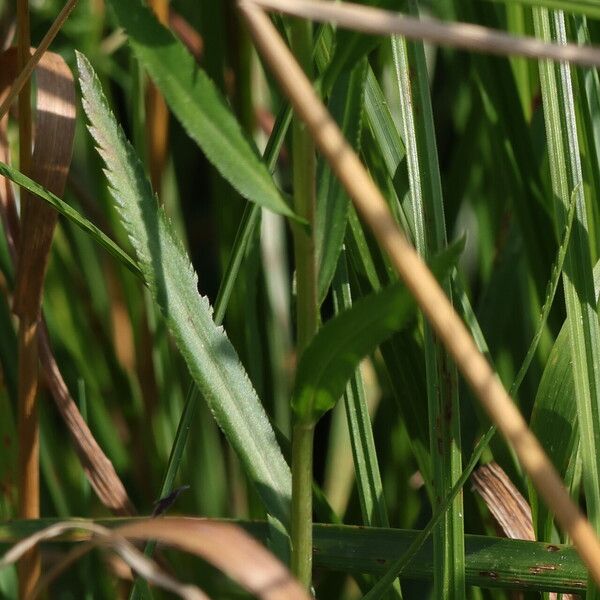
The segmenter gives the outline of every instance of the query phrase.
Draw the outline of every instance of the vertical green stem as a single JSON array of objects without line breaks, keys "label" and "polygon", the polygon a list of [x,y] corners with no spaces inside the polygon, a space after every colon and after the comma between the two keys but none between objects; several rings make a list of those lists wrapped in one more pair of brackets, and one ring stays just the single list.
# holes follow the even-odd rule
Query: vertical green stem
[{"label": "vertical green stem", "polygon": [[[568,320],[580,439],[580,449],[583,467],[583,482],[588,517],[596,531],[600,531],[600,371],[600,326],[596,305],[588,224],[575,111],[576,98],[573,93],[570,66],[566,63],[553,64],[549,61],[539,61],[540,76],[552,187],[554,194],[557,223],[562,229],[568,214],[571,195],[575,194],[575,219],[563,269],[563,286]],[[545,40],[566,44],[566,27],[564,13],[558,11],[550,13],[547,9],[537,8],[533,10],[536,36]],[[600,592],[590,576],[587,599],[600,598]]]},{"label": "vertical green stem", "polygon": [[312,575],[312,480],[314,424],[297,423],[293,428],[292,443],[292,521],[291,526],[292,548],[292,571],[301,583],[307,587],[310,587]]},{"label": "vertical green stem", "polygon": [[[426,258],[444,248],[446,244],[445,218],[427,70],[423,45],[419,42],[409,43],[400,38],[392,38],[392,48],[400,94],[415,233],[417,251]],[[460,420],[458,398],[458,380],[456,368],[428,324],[423,323],[426,370],[430,445],[434,492],[433,505],[435,509],[450,493],[461,474]],[[459,493],[433,533],[434,565],[434,597],[460,599],[465,597],[465,576],[464,535],[462,495]],[[410,13],[418,14],[416,0],[408,0]],[[452,299],[451,285],[449,279],[442,284],[446,293]]]},{"label": "vertical green stem", "polygon": [[[317,277],[314,231],[315,209],[315,177],[316,169],[314,144],[305,125],[294,116],[292,123],[293,184],[294,210],[308,222],[309,227],[295,226],[293,231],[297,290],[297,352],[300,357],[318,328]],[[308,589],[311,583],[312,561],[312,463],[314,424],[296,423],[293,429],[292,452],[292,571]],[[308,22],[296,20],[291,25],[291,44],[293,52],[309,77],[312,77],[312,25]]]}]

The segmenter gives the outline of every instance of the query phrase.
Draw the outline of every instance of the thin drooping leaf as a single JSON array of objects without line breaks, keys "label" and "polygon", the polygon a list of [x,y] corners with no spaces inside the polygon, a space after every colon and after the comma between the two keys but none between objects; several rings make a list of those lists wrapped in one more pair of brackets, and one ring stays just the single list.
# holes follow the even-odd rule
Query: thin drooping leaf
[{"label": "thin drooping leaf", "polygon": [[115,258],[119,261],[138,278],[143,279],[141,271],[135,261],[100,229],[65,202],[51,192],[16,169],[0,161],[0,174],[42,199],[77,226],[92,237],[97,243],[101,245]]},{"label": "thin drooping leaf", "polygon": [[[297,369],[295,386],[292,402],[292,407],[298,419],[303,422],[314,423],[326,412],[331,409],[342,395],[348,381],[361,359],[368,354],[393,333],[403,327],[413,313],[415,305],[409,292],[402,283],[397,282],[378,292],[354,302],[352,307],[333,318],[322,327],[304,352]],[[448,274],[450,268],[454,265],[464,246],[464,239],[461,239],[435,259],[433,269],[440,278]]]},{"label": "thin drooping leaf", "polygon": [[266,167],[251,144],[242,132],[241,128],[224,99],[211,79],[197,64],[195,59],[172,33],[158,22],[152,11],[139,0],[109,0],[119,25],[127,31],[129,42],[136,56],[163,95],[173,113],[182,124],[188,134],[200,147],[211,162],[228,182],[245,198],[284,215],[294,217],[294,213],[283,199]]},{"label": "thin drooping leaf", "polygon": [[90,130],[106,166],[105,171],[122,220],[138,258],[147,286],[159,307],[196,383],[217,421],[245,467],[268,511],[287,524],[291,486],[291,474],[280,450],[265,412],[231,344],[222,328],[215,325],[208,300],[197,293],[197,279],[181,243],[176,237],[170,222],[158,207],[142,165],[111,113],[97,77],[86,58],[79,53],[77,57],[86,114],[90,122]]}]

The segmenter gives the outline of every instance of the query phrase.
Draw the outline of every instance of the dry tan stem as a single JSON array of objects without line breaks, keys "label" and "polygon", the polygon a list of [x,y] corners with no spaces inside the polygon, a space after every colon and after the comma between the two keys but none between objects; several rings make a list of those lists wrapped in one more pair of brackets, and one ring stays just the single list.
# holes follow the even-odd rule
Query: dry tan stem
[{"label": "dry tan stem", "polygon": [[[29,315],[22,314],[19,325],[18,364],[18,375],[19,497],[19,513],[22,518],[37,519],[40,515],[39,482],[39,428],[37,402],[38,372],[38,357],[36,340],[38,319],[37,314]],[[31,89],[30,80],[26,77],[18,98],[19,116],[19,168],[24,173],[30,176],[32,138]],[[34,548],[23,557],[18,566],[19,586],[19,594],[21,598],[27,598],[37,583],[41,574],[41,559],[38,548]],[[17,0],[17,11],[18,34],[17,41],[17,67],[22,72],[30,54],[30,38],[29,5],[28,0]]]},{"label": "dry tan stem", "polygon": [[[18,382],[19,388],[18,421],[19,447],[18,459],[19,495],[19,516],[24,519],[38,519],[40,514],[39,447],[39,428],[37,398],[38,373],[37,332],[38,321],[36,317],[32,322],[27,319],[21,319],[19,330],[19,359]],[[41,561],[38,549],[34,548],[24,555],[19,565],[19,593],[22,598],[27,598],[37,583],[41,574]]]},{"label": "dry tan stem", "polygon": [[[0,119],[6,114],[15,97],[23,90],[23,96],[25,96],[25,86],[29,87],[30,78],[36,66],[39,62],[44,52],[47,50],[71,12],[75,7],[78,0],[69,0],[65,5],[45,35],[32,56],[30,58],[28,53],[23,62],[22,68],[9,93],[0,106]],[[29,50],[29,41],[27,47]]]},{"label": "dry tan stem", "polygon": [[410,39],[422,40],[437,44],[482,52],[505,55],[518,55],[533,58],[566,61],[589,66],[600,66],[600,49],[596,47],[583,47],[572,44],[558,45],[540,41],[535,38],[513,36],[497,30],[467,23],[455,22],[449,23],[430,18],[415,18],[387,10],[350,3],[337,3],[318,0],[254,0],[256,4],[268,9],[313,20],[334,23],[342,27],[373,34],[398,34]]},{"label": "dry tan stem", "polygon": [[569,533],[578,551],[596,581],[600,584],[600,543],[590,524],[570,498],[560,478],[543,449],[484,357],[478,350],[471,336],[431,272],[397,226],[382,195],[318,97],[310,83],[264,12],[257,5],[243,0],[239,5],[257,46],[297,112],[309,127],[317,144],[352,199],[358,211],[371,229],[380,245],[388,255],[395,269],[409,289],[480,402],[516,452],[524,468],[565,531]]},{"label": "dry tan stem", "polygon": [[[154,191],[160,196],[162,176],[166,160],[168,143],[168,121],[169,115],[166,103],[160,92],[154,83],[150,81],[147,92],[147,110],[149,163],[151,180]],[[163,25],[167,25],[169,21],[169,5],[167,0],[151,0],[150,5]]]},{"label": "dry tan stem", "polygon": [[[74,94],[70,72],[60,57],[48,52],[43,55],[36,69],[38,81],[38,114],[36,130],[39,134],[34,153],[36,177],[41,184],[54,189],[60,196],[70,161],[70,141],[65,139],[74,122]],[[59,411],[71,434],[75,448],[91,485],[103,504],[116,514],[124,515],[133,514],[134,510],[124,488],[111,463],[97,443],[74,402],[62,377],[52,353],[46,329],[43,325],[39,331],[39,356],[48,386]],[[25,277],[27,285],[20,301],[15,302],[25,314],[37,314],[47,252],[40,245],[49,247],[52,231],[52,226],[42,237],[38,228],[33,232],[22,234],[15,216],[10,185],[6,181],[0,191],[0,209],[7,232],[11,257],[15,262],[17,251],[14,243],[21,238],[28,240],[30,250],[35,246],[36,256],[29,256],[32,260],[31,270],[41,269],[42,273],[32,277]],[[0,100],[4,97],[17,75],[17,53],[12,49],[0,55]],[[9,156],[6,134],[6,116],[0,120],[0,159],[6,162]],[[55,222],[56,213],[50,208],[42,220],[46,224]],[[32,206],[44,209],[38,199],[34,197]],[[35,280],[36,289],[34,294],[32,288]]]}]

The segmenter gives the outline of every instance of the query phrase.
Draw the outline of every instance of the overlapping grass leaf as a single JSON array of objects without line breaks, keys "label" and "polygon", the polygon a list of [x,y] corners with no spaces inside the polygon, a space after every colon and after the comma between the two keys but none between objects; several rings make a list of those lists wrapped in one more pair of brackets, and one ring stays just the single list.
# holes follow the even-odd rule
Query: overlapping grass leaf
[{"label": "overlapping grass leaf", "polygon": [[[405,325],[413,313],[415,305],[410,293],[402,283],[397,282],[382,290],[358,300],[350,309],[341,313],[326,323],[319,331],[304,352],[298,366],[292,404],[297,419],[306,422],[316,422],[326,412],[331,409],[342,395],[349,379],[363,357],[369,354],[382,342]],[[455,264],[464,246],[464,237],[433,260],[432,269],[438,278],[443,278]]]},{"label": "overlapping grass leaf", "polygon": [[245,198],[287,216],[295,215],[282,197],[266,167],[251,144],[245,136],[226,102],[213,82],[197,64],[194,58],[171,32],[160,24],[150,9],[137,0],[109,0],[118,22],[127,32],[130,45],[135,55],[160,90],[173,113],[182,124],[188,134],[200,147],[208,159],[228,182]]},{"label": "overlapping grass leaf", "polygon": [[106,167],[105,172],[122,221],[134,248],[145,280],[192,375],[217,421],[245,467],[268,511],[283,522],[287,521],[291,488],[291,474],[278,445],[266,414],[224,330],[215,325],[208,300],[197,293],[197,277],[184,250],[163,210],[158,208],[157,202],[139,159],[111,113],[97,77],[86,58],[79,53],[77,57],[85,112],[90,122],[89,128]]}]

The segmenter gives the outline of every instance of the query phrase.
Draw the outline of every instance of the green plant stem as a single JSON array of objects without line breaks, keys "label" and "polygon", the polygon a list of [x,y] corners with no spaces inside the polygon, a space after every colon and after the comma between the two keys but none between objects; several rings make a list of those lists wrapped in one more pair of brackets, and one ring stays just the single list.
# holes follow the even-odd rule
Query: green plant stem
[{"label": "green plant stem", "polygon": [[[294,115],[292,122],[293,190],[295,212],[308,222],[308,227],[293,225],[297,294],[297,353],[300,357],[318,328],[317,274],[314,231],[316,192],[316,164],[314,143],[305,125]],[[314,423],[296,423],[293,428],[292,445],[292,571],[304,586],[309,588],[311,584],[312,562],[312,445],[314,433]],[[312,27],[309,21],[294,20],[291,26],[291,47],[297,59],[310,78],[312,73]]]},{"label": "green plant stem", "polygon": [[[583,471],[583,483],[588,517],[596,532],[600,532],[600,411],[599,407],[600,397],[600,327],[596,307],[588,224],[575,111],[577,99],[573,95],[570,65],[561,63],[556,65],[547,61],[540,61],[540,77],[550,168],[558,226],[563,227],[568,214],[569,200],[572,194],[576,193],[575,222],[563,269],[563,284],[570,339]],[[566,30],[565,17],[562,12],[549,13],[546,9],[538,8],[533,11],[536,36],[545,40],[566,44]],[[600,591],[590,578],[589,600],[600,598]]]},{"label": "green plant stem", "polygon": [[[418,42],[409,43],[402,38],[392,38],[392,50],[399,86],[413,215],[416,249],[426,259],[446,246],[445,218],[427,70],[423,44]],[[424,321],[423,330],[426,371],[431,462],[433,468],[434,508],[450,493],[461,472],[461,444],[457,370],[443,346],[436,338],[430,325]],[[464,573],[464,533],[462,495],[458,495],[435,529],[433,534],[435,571],[434,597],[460,599],[465,597]],[[449,279],[442,283],[444,290],[452,302],[452,290]],[[408,5],[411,14],[418,14],[417,0],[409,0]]]},{"label": "green plant stem", "polygon": [[292,445],[292,518],[291,527],[292,549],[292,571],[303,585],[309,587],[311,582],[312,568],[312,479],[314,424],[297,423],[293,428]]}]

